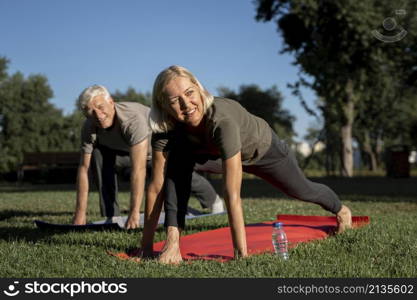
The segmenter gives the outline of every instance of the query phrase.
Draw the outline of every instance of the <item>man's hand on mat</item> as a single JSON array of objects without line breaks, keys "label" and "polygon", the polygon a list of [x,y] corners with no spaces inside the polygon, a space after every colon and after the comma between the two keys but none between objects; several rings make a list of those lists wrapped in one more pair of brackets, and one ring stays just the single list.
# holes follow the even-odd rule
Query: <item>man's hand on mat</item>
[{"label": "man's hand on mat", "polygon": [[167,237],[166,242],[162,250],[158,260],[160,263],[167,264],[178,264],[182,262],[182,258],[179,245],[180,233],[179,229],[176,227],[172,226],[168,226],[167,233]]},{"label": "man's hand on mat", "polygon": [[347,229],[351,229],[352,227],[352,217],[350,209],[347,206],[343,205],[342,206],[340,210],[337,214],[336,216],[337,218],[337,225],[336,233],[339,234],[343,232]]},{"label": "man's hand on mat", "polygon": [[86,215],[84,214],[79,214],[77,212],[73,218],[73,225],[85,225],[86,223]]},{"label": "man's hand on mat", "polygon": [[125,227],[127,229],[134,229],[139,227],[139,218],[140,218],[139,214],[129,214],[128,218],[126,222]]}]

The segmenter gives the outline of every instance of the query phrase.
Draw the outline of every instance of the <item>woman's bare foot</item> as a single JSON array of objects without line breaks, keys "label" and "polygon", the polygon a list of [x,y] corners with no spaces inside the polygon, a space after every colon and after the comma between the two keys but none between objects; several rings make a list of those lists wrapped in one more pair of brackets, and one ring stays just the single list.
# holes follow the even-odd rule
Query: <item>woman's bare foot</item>
[{"label": "woman's bare foot", "polygon": [[167,264],[178,264],[182,262],[182,258],[179,245],[180,233],[179,229],[176,227],[172,226],[168,226],[167,233],[167,239],[158,260],[160,263]]},{"label": "woman's bare foot", "polygon": [[342,206],[340,210],[337,214],[336,216],[337,218],[337,228],[336,233],[339,234],[343,232],[347,229],[351,229],[352,227],[352,218],[351,211],[347,206],[343,205]]}]

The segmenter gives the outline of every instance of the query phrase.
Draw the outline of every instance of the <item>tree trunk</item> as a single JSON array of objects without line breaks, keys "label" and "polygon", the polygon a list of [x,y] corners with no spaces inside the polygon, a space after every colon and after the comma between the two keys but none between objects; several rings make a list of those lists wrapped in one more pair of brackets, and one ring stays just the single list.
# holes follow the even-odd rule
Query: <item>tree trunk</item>
[{"label": "tree trunk", "polygon": [[341,128],[342,150],[341,156],[342,160],[342,167],[341,165],[342,172],[342,176],[347,177],[353,177],[353,156],[352,135],[352,131],[354,119],[354,111],[355,107],[354,102],[353,83],[349,80],[346,87],[346,101],[343,105],[343,109],[345,121]]},{"label": "tree trunk", "polygon": [[369,170],[372,172],[376,172],[378,169],[378,158],[377,160],[378,154],[378,149],[374,150],[368,130],[365,130],[365,133],[363,147],[364,152],[368,155],[369,161]]},{"label": "tree trunk", "polygon": [[342,176],[347,177],[352,177],[353,175],[353,158],[352,137],[352,123],[348,123],[341,127],[342,149]]},{"label": "tree trunk", "polygon": [[370,171],[373,172],[377,172],[378,170],[378,166],[376,153],[373,151],[372,151],[368,154],[370,154]]}]

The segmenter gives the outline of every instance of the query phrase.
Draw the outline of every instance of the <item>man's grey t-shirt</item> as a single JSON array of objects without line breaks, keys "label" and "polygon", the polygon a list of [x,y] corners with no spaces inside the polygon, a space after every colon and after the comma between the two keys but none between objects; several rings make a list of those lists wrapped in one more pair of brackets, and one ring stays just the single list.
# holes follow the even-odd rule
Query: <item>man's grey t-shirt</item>
[{"label": "man's grey t-shirt", "polygon": [[[115,110],[116,110],[114,123],[112,127],[108,129],[103,129],[96,125],[94,120],[90,118],[87,118],[84,123],[81,133],[81,149],[82,153],[90,154],[97,145],[101,145],[114,150],[129,152],[130,147],[141,142],[146,138],[150,137],[151,131],[148,125],[148,119],[150,108],[139,103],[133,102],[115,102]],[[148,151],[148,159],[150,158],[151,152],[151,146],[149,142]]]},{"label": "man's grey t-shirt", "polygon": [[[249,165],[260,159],[267,151],[271,144],[272,133],[271,129],[266,121],[250,113],[236,101],[219,97],[215,97],[213,104],[207,111],[205,115],[205,133],[198,135],[193,135],[189,133],[185,133],[185,129],[181,128],[183,124],[177,124],[175,131],[185,134],[193,153],[198,156],[210,159],[220,158],[226,160],[241,151],[242,161],[245,165]],[[153,134],[152,143],[153,149],[157,151],[169,151],[170,139],[175,139],[178,134]]]}]

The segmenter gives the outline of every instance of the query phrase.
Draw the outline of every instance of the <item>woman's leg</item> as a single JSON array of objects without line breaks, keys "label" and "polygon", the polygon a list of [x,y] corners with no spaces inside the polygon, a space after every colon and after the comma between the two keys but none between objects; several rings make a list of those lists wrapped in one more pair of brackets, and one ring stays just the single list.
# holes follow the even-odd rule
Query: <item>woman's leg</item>
[{"label": "woman's leg", "polygon": [[342,230],[350,226],[350,211],[343,205],[338,197],[330,188],[325,185],[313,182],[307,179],[299,167],[294,154],[284,142],[279,140],[273,132],[271,146],[267,153],[258,161],[254,164],[249,166],[244,166],[243,171],[254,174],[264,179],[290,196],[303,201],[315,203],[321,206],[326,210],[331,212],[337,215],[343,228],[339,228]]},{"label": "woman's leg", "polygon": [[167,238],[159,259],[160,263],[171,263],[176,264],[182,261],[179,244],[181,229],[185,228],[185,218],[187,211],[188,201],[190,196],[192,176],[194,164],[194,161],[182,151],[176,151],[172,150],[169,155],[167,163],[167,167],[163,190],[165,210],[165,227],[167,227]]},{"label": "woman's leg", "polygon": [[185,226],[185,218],[187,211],[188,203],[191,191],[192,176],[194,163],[182,155],[175,155],[175,153],[170,153],[167,164],[167,168],[163,191],[165,199],[164,204],[165,214],[166,212],[165,226],[176,226],[182,228]]}]

